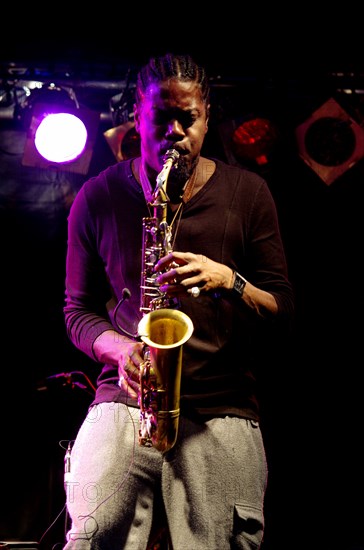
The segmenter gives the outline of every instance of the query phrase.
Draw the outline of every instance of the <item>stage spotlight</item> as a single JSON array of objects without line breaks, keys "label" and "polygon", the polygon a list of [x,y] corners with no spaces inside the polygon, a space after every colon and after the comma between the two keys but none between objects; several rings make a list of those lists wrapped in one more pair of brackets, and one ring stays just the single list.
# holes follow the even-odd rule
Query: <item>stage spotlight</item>
[{"label": "stage spotlight", "polygon": [[32,92],[26,102],[15,113],[16,118],[21,121],[28,131],[22,161],[23,166],[42,168],[52,168],[56,167],[60,170],[82,174],[87,174],[91,160],[100,117],[99,113],[79,106],[73,91],[51,84]]},{"label": "stage spotlight", "polygon": [[72,161],[79,157],[85,149],[87,138],[87,130],[81,119],[74,115],[69,113],[52,113],[45,116],[39,125],[35,133],[34,143],[37,150],[42,157],[49,161],[59,163]]},{"label": "stage spotlight", "polygon": [[251,115],[244,118],[229,120],[219,125],[219,132],[228,163],[248,166],[253,169],[263,168],[268,165],[276,149],[279,142],[280,136],[277,126],[273,121],[265,117],[255,116]]},{"label": "stage spotlight", "polygon": [[277,141],[278,135],[277,127],[268,119],[260,117],[255,117],[245,121],[237,127],[232,136],[232,148],[235,156],[239,159],[255,162],[258,165],[263,165],[268,163],[270,155]]},{"label": "stage spotlight", "polygon": [[140,138],[135,129],[135,125],[133,121],[129,121],[124,124],[119,125],[104,132],[104,136],[112,151],[117,161],[119,161],[135,157],[140,155]]},{"label": "stage spotlight", "polygon": [[300,156],[323,181],[326,185],[330,185],[340,176],[349,169],[364,156],[364,131],[334,99],[330,98],[320,107],[304,122],[297,127],[295,132]]},{"label": "stage spotlight", "polygon": [[103,134],[117,161],[119,161],[135,157],[140,155],[140,138],[138,133],[136,132],[134,119],[133,108],[135,100],[135,87],[131,87],[130,82],[129,73],[126,80],[126,85],[122,92],[112,97],[109,102],[110,111],[114,127],[107,130]]}]

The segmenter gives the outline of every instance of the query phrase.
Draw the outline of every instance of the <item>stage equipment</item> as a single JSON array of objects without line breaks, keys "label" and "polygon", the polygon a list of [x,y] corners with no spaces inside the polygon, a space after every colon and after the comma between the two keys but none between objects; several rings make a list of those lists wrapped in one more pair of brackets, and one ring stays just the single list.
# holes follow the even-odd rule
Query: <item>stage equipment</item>
[{"label": "stage equipment", "polygon": [[104,136],[116,159],[119,161],[139,156],[140,154],[140,138],[135,129],[135,125],[133,121],[128,121],[123,124],[119,125],[115,128],[111,128],[104,132]]},{"label": "stage equipment", "polygon": [[340,176],[348,170],[364,156],[364,129],[339,105],[335,99],[331,98],[322,105],[304,122],[297,127],[295,131],[299,154],[306,163],[323,181],[326,185],[330,185]]},{"label": "stage equipment", "polygon": [[109,107],[113,123],[113,127],[104,132],[104,136],[116,159],[119,161],[135,157],[140,155],[140,138],[135,129],[134,116],[133,110],[135,98],[135,86],[130,83],[130,73],[128,73],[126,79],[126,83],[122,92],[112,97],[109,102]]},{"label": "stage equipment", "polygon": [[253,161],[258,165],[268,164],[270,154],[277,140],[278,134],[277,130],[273,123],[269,119],[257,117],[245,121],[237,127],[232,136],[232,145],[233,151],[236,157],[245,160]]},{"label": "stage equipment", "polygon": [[251,115],[240,119],[229,120],[220,124],[219,131],[228,164],[242,164],[252,168],[258,168],[268,164],[279,141],[279,134],[278,129],[272,120],[264,117],[256,116]]},{"label": "stage equipment", "polygon": [[22,162],[23,166],[42,168],[49,168],[56,167],[61,171],[87,174],[92,156],[94,143],[96,139],[100,116],[98,112],[80,106],[72,89],[58,86],[52,82],[31,91],[26,100],[14,110],[14,117],[21,122],[27,131],[27,135]]},{"label": "stage equipment", "polygon": [[27,541],[7,540],[9,541],[0,541],[0,549],[8,550],[12,549],[23,550],[38,550],[39,546],[37,542]]}]

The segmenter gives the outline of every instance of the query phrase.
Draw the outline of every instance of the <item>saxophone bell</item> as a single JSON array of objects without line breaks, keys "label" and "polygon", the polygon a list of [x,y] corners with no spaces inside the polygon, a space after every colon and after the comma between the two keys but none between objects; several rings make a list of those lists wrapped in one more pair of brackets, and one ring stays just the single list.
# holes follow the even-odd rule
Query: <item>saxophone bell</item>
[{"label": "saxophone bell", "polygon": [[182,364],[182,346],[191,336],[194,329],[193,324],[189,316],[178,310],[164,308],[150,312],[143,317],[139,323],[138,330],[141,340],[147,345],[143,363],[140,366],[140,392],[139,396],[140,416],[139,444],[143,446],[152,446],[164,453],[174,446],[177,437],[180,409],[180,387]]}]

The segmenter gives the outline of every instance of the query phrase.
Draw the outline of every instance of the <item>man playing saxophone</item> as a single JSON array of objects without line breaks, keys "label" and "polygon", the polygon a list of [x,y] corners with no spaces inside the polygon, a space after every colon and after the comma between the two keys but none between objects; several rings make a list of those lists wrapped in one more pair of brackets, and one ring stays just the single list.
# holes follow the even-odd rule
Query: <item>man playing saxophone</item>
[{"label": "man playing saxophone", "polygon": [[[67,534],[66,550],[144,550],[152,545],[155,521],[163,517],[169,550],[255,550],[261,546],[264,530],[264,500],[267,483],[267,462],[261,430],[257,383],[254,370],[256,345],[265,346],[263,338],[271,324],[292,319],[293,296],[274,202],[266,182],[257,174],[200,154],[208,128],[210,111],[209,82],[204,69],[189,56],[168,54],[151,59],[138,73],[134,109],[135,127],[140,137],[140,156],[119,162],[84,183],[71,207],[68,226],[65,320],[70,340],[99,366],[96,395],[72,448],[66,507],[73,522]],[[179,401],[180,413],[176,442],[164,452],[139,442],[141,370],[145,364],[145,343],[140,336],[140,324],[147,314],[140,303],[154,291],[168,301],[157,308],[180,311],[190,319],[194,329],[183,344]],[[164,171],[167,150],[176,152],[162,196],[168,234],[168,247],[156,238],[152,245],[143,242],[143,220],[156,218],[155,231],[164,216],[155,215],[158,178]],[[141,273],[144,262],[151,268],[147,276]]]}]

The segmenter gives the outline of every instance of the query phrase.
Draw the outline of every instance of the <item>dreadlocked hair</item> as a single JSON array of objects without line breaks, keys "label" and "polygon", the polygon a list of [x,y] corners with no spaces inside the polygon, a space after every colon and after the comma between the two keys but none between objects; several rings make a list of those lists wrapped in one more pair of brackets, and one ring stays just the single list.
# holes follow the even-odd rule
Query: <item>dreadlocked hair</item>
[{"label": "dreadlocked hair", "polygon": [[162,56],[154,57],[149,60],[148,64],[141,68],[137,76],[135,96],[135,100],[138,105],[141,102],[148,86],[153,82],[159,82],[174,78],[178,80],[186,82],[191,81],[199,85],[204,102],[207,106],[209,102],[209,84],[205,69],[194,61],[190,55],[177,55],[168,53]]}]

